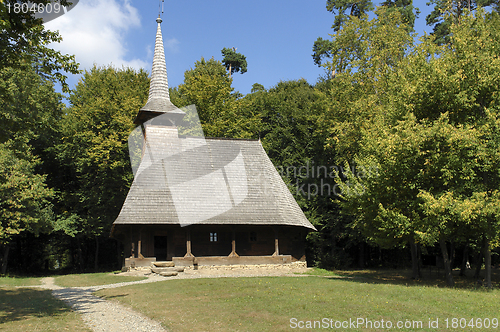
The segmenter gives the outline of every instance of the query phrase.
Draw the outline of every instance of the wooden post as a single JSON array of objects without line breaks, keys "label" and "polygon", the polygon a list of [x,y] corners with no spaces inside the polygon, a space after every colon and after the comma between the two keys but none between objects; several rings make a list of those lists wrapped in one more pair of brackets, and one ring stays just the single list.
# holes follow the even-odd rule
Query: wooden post
[{"label": "wooden post", "polygon": [[137,249],[138,257],[140,259],[144,259],[144,257],[141,252],[142,232],[142,227],[139,232],[138,249],[137,247],[138,251]]},{"label": "wooden post", "polygon": [[139,240],[138,243],[138,258],[143,259],[144,259],[144,257],[141,252],[141,240]]},{"label": "wooden post", "polygon": [[194,256],[191,251],[191,241],[190,230],[188,227],[186,230],[186,247],[187,251],[184,257],[194,257]]},{"label": "wooden post", "polygon": [[235,228],[233,225],[232,230],[232,250],[228,257],[239,257],[239,256],[236,252],[235,230]]},{"label": "wooden post", "polygon": [[133,241],[133,231],[131,226],[129,229],[129,240],[131,244],[131,252],[130,258],[134,258],[135,256],[135,243]]},{"label": "wooden post", "polygon": [[275,257],[275,256],[279,256],[279,251],[278,234],[277,229],[273,227],[275,238],[275,251],[272,256]]}]

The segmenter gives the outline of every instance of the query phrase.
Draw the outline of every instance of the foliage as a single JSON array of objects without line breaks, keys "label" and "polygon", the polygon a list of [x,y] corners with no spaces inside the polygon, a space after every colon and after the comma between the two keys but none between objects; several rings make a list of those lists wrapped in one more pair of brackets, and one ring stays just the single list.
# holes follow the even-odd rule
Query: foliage
[{"label": "foliage", "polygon": [[203,58],[195,63],[195,68],[185,72],[184,77],[184,83],[179,85],[178,89],[173,89],[171,97],[172,102],[179,107],[194,104],[198,111],[199,118],[201,122],[205,136],[218,137],[246,138],[255,137],[256,128],[258,119],[255,114],[245,111],[249,108],[241,107],[241,101],[233,94],[232,81],[221,62],[213,59],[207,60]]},{"label": "foliage", "polygon": [[[36,19],[32,12],[22,13],[24,12],[17,13],[11,8],[18,0],[5,0],[0,3],[0,69],[9,67],[16,68],[25,68],[30,67],[34,68],[39,75],[47,79],[59,81],[63,87],[63,91],[68,92],[69,90],[65,81],[66,79],[62,72],[75,74],[79,73],[78,66],[73,55],[64,55],[48,47],[49,44],[62,41],[59,33],[45,30],[41,19]],[[38,4],[46,4],[50,2],[49,0],[32,0],[31,3]],[[67,5],[70,1],[62,0],[60,5]],[[23,4],[28,0],[22,0]]]},{"label": "foliage", "polygon": [[338,32],[350,18],[355,17],[359,18],[366,14],[373,9],[373,2],[366,0],[357,1],[349,0],[327,0],[326,5],[326,10],[333,13],[337,12],[332,29],[336,32]]},{"label": "foliage", "polygon": [[388,7],[388,11],[397,11],[401,14],[402,20],[407,26],[409,31],[413,31],[415,19],[417,18],[420,13],[419,9],[413,6],[413,0],[388,0],[383,2],[379,5]]},{"label": "foliage", "polygon": [[130,133],[134,127],[133,121],[138,111],[146,102],[149,82],[146,72],[129,69],[101,68],[95,67],[86,72],[69,97],[71,105],[62,123],[62,142],[55,148],[65,176],[58,185],[61,195],[60,218],[56,228],[69,235],[100,236],[108,234],[110,228],[122,205],[133,177],[130,166],[127,142]]},{"label": "foliage", "polygon": [[57,130],[57,122],[62,118],[62,109],[61,94],[55,93],[53,84],[43,79],[32,70],[28,68],[24,70],[12,68],[5,68],[0,71],[0,90],[5,91],[4,98],[0,99],[0,142],[5,142],[21,136],[26,138],[33,144],[38,144],[47,143]]},{"label": "foliage", "polygon": [[40,160],[33,156],[29,147],[26,142],[20,141],[8,141],[4,143],[0,143],[0,245],[5,245],[9,243],[14,236],[24,231],[31,232],[36,234],[42,230],[50,228],[52,220],[52,213],[50,201],[54,194],[45,184],[45,176],[36,174],[35,169],[40,162]]},{"label": "foliage", "polygon": [[29,68],[2,68],[0,72],[0,90],[4,91],[4,96],[0,100],[0,202],[0,243],[3,250],[2,269],[5,273],[11,241],[31,232],[38,236],[40,231],[51,231],[53,222],[52,201],[55,192],[47,186],[46,163],[47,149],[54,141],[57,132],[56,123],[62,114],[61,96],[54,91],[53,84],[43,79]]},{"label": "foliage", "polygon": [[[407,25],[401,21],[401,16],[396,12],[388,11],[385,7],[381,7],[376,11],[377,17],[369,21],[367,17],[360,19],[354,18],[339,32],[333,37],[332,44],[337,51],[330,61],[324,64],[328,69],[339,72],[334,79],[321,83],[322,88],[330,100],[330,111],[328,117],[332,124],[329,129],[330,134],[327,138],[327,147],[336,151],[340,159],[336,162],[342,165],[347,161],[351,162],[358,151],[362,129],[371,126],[370,120],[376,112],[383,112],[381,104],[388,100],[392,100],[392,94],[398,92],[398,86],[390,82],[398,78],[389,74],[398,68],[413,44],[412,36],[407,33]],[[384,108],[384,112],[391,111]]]},{"label": "foliage", "polygon": [[[359,142],[354,149],[354,164],[378,171],[361,178],[349,170],[346,174],[347,182],[337,178],[345,199],[344,207],[357,217],[355,226],[363,230],[366,236],[381,245],[390,246],[414,241],[426,245],[440,241],[449,277],[451,272],[446,264],[445,240],[464,241],[483,236],[489,241],[498,242],[500,216],[494,207],[499,205],[497,190],[500,178],[497,170],[499,165],[498,152],[500,137],[497,132],[499,99],[496,90],[500,76],[498,57],[497,30],[492,28],[497,24],[497,16],[487,19],[481,10],[473,17],[464,17],[459,25],[452,25],[451,47],[436,47],[431,40],[425,39],[395,66],[383,67],[377,66],[374,77],[385,78],[376,80],[373,85],[376,90],[372,111],[362,114],[371,125],[359,127]],[[339,123],[337,140],[349,142],[348,122]]]},{"label": "foliage", "polygon": [[[407,33],[413,29],[407,22],[408,17],[401,15],[407,15],[407,10],[390,4],[386,6],[378,7],[375,13],[377,18],[369,21],[367,15],[354,16],[344,23],[341,30],[335,30],[335,34],[331,34],[332,40],[325,40],[320,37],[315,42],[313,46],[313,60],[316,65],[326,67],[332,78],[346,71],[354,72],[360,68],[366,68],[375,65],[390,66],[397,62],[405,54],[404,50],[414,37]],[[370,57],[375,56],[379,59],[372,62]],[[368,73],[361,72],[359,78]],[[411,3],[408,8],[413,11]],[[394,29],[400,27],[404,29]]]},{"label": "foliage", "polygon": [[318,228],[319,232],[310,233],[308,237],[311,247],[307,255],[309,260],[324,267],[346,266],[351,264],[350,255],[346,252],[352,244],[352,232],[346,231],[344,227],[346,222],[338,213],[338,209],[331,201],[335,195],[333,187],[334,183],[331,168],[336,164],[335,155],[328,154],[324,147],[328,133],[325,115],[327,110],[328,102],[323,92],[302,80],[281,82],[267,91],[257,85],[257,90],[243,98],[244,105],[260,115],[260,121],[259,136],[268,155],[309,220]]},{"label": "foliage", "polygon": [[237,53],[235,48],[224,48],[220,51],[224,57],[222,62],[226,68],[229,72],[230,78],[234,73],[239,72],[242,74],[247,72],[247,64],[246,57],[240,53]]},{"label": "foliage", "polygon": [[494,0],[431,0],[427,5],[434,5],[432,12],[426,17],[426,23],[430,26],[434,25],[433,32],[435,42],[439,45],[450,43],[450,30],[451,24],[459,24],[461,17],[475,10],[479,7],[484,7],[493,5],[498,6],[498,2]]}]

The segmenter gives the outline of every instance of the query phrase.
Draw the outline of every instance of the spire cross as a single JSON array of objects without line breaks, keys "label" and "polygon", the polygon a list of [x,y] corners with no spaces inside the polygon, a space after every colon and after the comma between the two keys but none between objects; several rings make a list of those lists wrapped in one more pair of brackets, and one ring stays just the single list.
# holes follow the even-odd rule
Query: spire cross
[{"label": "spire cross", "polygon": [[164,0],[161,0],[161,2],[159,2],[159,18],[161,13],[162,15],[164,12]]}]

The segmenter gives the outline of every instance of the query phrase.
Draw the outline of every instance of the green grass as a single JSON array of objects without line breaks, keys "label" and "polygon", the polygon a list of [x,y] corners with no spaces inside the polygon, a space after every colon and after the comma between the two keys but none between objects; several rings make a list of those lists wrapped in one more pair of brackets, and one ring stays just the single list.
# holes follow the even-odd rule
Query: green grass
[{"label": "green grass", "polygon": [[71,274],[60,276],[55,277],[55,281],[56,285],[63,287],[79,287],[94,286],[110,284],[123,282],[136,281],[146,279],[146,277],[123,276],[107,272],[102,273],[97,273],[75,274]]},{"label": "green grass", "polygon": [[18,332],[33,331],[70,331],[74,332],[85,331],[90,331],[84,324],[81,318],[78,314],[73,312],[61,301],[54,298],[49,290],[45,290],[30,288],[0,287],[0,331]]},{"label": "green grass", "polygon": [[[411,279],[412,271],[408,269],[381,269],[371,270],[367,269],[363,270],[342,270],[330,271],[314,268],[306,274],[312,275],[337,278],[352,279],[368,283],[383,283],[396,285],[415,286],[442,287],[447,287],[443,269],[438,270],[434,268],[433,270],[425,269],[421,269],[421,278],[418,280]],[[458,269],[453,271],[452,270],[456,289],[479,289],[484,287],[479,286],[473,277],[474,271],[470,270],[466,271],[466,276],[459,276],[460,271]],[[492,269],[492,279],[493,287],[500,288],[500,269]]]},{"label": "green grass", "polygon": [[[366,278],[346,278],[309,276],[311,277],[278,277],[172,280],[160,283],[135,285],[122,288],[102,290],[96,294],[107,299],[119,301],[162,323],[166,327],[174,331],[290,331],[290,318],[295,318],[299,321],[313,321],[325,318],[342,321],[353,319],[362,318],[374,321],[389,320],[395,324],[399,321],[422,321],[422,328],[402,330],[407,331],[437,331],[444,330],[444,318],[500,318],[498,307],[500,300],[500,291],[487,292],[482,290],[456,289],[422,286],[410,286],[385,282],[367,282]],[[428,329],[429,320],[439,318],[440,329]],[[360,327],[349,331],[376,331]]]},{"label": "green grass", "polygon": [[41,285],[41,278],[25,277],[0,277],[0,287],[5,286],[13,286],[11,287],[20,286],[30,286]]}]

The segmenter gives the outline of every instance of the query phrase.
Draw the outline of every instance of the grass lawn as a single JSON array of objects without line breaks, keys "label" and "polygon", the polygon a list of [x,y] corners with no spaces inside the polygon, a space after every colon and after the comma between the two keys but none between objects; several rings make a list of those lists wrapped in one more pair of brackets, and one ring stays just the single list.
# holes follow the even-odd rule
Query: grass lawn
[{"label": "grass lawn", "polygon": [[[33,331],[70,331],[74,332],[85,331],[90,331],[84,324],[80,316],[70,310],[70,308],[61,301],[56,299],[51,295],[51,291],[32,288],[18,288],[6,286],[0,287],[0,331],[18,332]],[[0,280],[4,281],[2,277]]]},{"label": "grass lawn", "polygon": [[[336,330],[363,331],[374,331],[377,323],[391,321],[394,331],[398,322],[409,322],[416,328],[404,328],[399,330],[410,331],[446,331],[446,318],[451,329],[454,318],[466,318],[468,324],[471,318],[489,318],[491,327],[493,318],[500,319],[499,305],[500,301],[500,290],[489,292],[484,290],[464,289],[451,289],[432,286],[408,285],[390,279],[402,279],[390,273],[384,278],[378,274],[371,277],[369,271],[362,271],[362,277],[348,278],[338,278],[339,274],[350,274],[346,271],[333,274],[319,271],[320,276],[231,278],[171,280],[159,283],[134,285],[126,287],[99,291],[98,295],[110,300],[116,300],[133,308],[160,322],[166,327],[174,331],[290,331],[292,326],[308,325],[326,318],[328,324],[352,320],[363,319],[363,323],[356,328],[340,328]],[[439,319],[437,329],[429,328],[429,319],[434,320]],[[466,327],[460,330],[482,330],[481,329]],[[372,321],[372,329],[367,325],[366,320]],[[295,330],[309,330],[297,328]]]},{"label": "grass lawn", "polygon": [[15,287],[16,286],[30,286],[41,285],[41,278],[25,277],[0,277],[0,287],[7,286]]},{"label": "grass lawn", "polygon": [[[388,283],[396,285],[440,287],[447,287],[443,269],[438,270],[435,268],[431,270],[427,269],[421,269],[421,279],[415,280],[411,279],[412,271],[408,269],[398,269],[356,270],[344,270],[330,271],[319,269],[312,269],[308,274],[312,275],[336,277],[339,278],[355,278],[361,281],[372,283]],[[481,288],[473,277],[475,271],[471,270],[466,271],[466,277],[459,276],[460,270],[456,269],[452,271],[456,288],[463,289],[477,289]],[[492,269],[492,282],[494,288],[500,288],[500,269]],[[485,271],[481,271],[482,277]]]},{"label": "grass lawn", "polygon": [[146,279],[146,277],[123,276],[107,272],[102,273],[95,273],[75,274],[71,274],[60,276],[55,276],[55,281],[56,285],[63,287],[79,287],[94,286],[117,283],[123,282],[136,281]]}]

